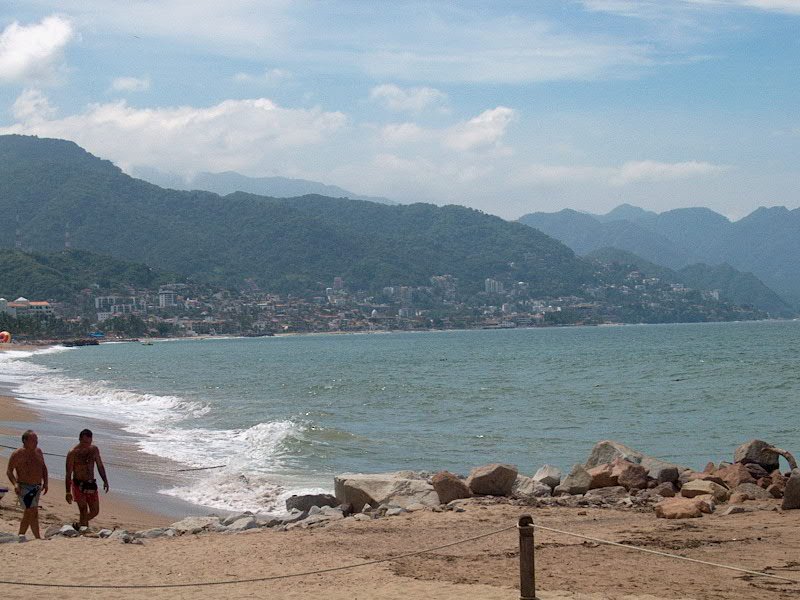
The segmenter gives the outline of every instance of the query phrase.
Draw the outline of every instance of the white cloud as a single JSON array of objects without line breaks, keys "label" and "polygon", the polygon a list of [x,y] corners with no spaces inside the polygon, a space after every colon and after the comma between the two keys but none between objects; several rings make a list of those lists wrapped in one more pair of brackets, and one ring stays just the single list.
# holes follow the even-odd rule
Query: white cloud
[{"label": "white cloud", "polygon": [[744,8],[791,14],[800,14],[800,2],[796,0],[583,0],[584,7],[593,12],[603,12],[628,17],[651,19],[662,18],[671,15],[675,16],[682,12],[691,11],[695,12],[705,9],[711,9],[715,10],[737,8]]},{"label": "white cloud", "polygon": [[71,21],[59,16],[49,16],[37,24],[27,26],[21,25],[16,21],[7,26],[0,34],[0,82],[34,81],[39,82],[47,82],[53,80],[62,60],[64,47],[73,39],[75,35]]},{"label": "white cloud", "polygon": [[582,165],[556,165],[534,164],[523,168],[515,178],[517,183],[539,185],[556,185],[593,182],[600,184],[620,187],[636,183],[674,181],[718,174],[727,170],[727,166],[715,165],[707,162],[693,161],[670,163],[647,160],[641,161],[628,161],[617,167],[601,167]]},{"label": "white cloud", "polygon": [[48,100],[39,90],[33,89],[27,89],[17,98],[12,106],[12,114],[17,120],[29,122],[37,122],[51,118],[55,115],[55,110],[50,104]]},{"label": "white cloud", "polygon": [[413,122],[396,123],[388,124],[380,128],[380,140],[390,146],[409,145],[416,144],[419,152],[431,151],[433,148],[459,152],[503,149],[501,142],[510,124],[517,116],[516,110],[500,106],[493,109],[488,109],[471,119],[443,128],[424,128]]},{"label": "white cloud", "polygon": [[[97,155],[112,160],[124,168],[135,166],[150,166],[187,175],[199,171],[241,170],[266,172],[278,165],[282,165],[288,156],[310,146],[318,145],[347,125],[347,117],[339,112],[326,112],[320,109],[284,109],[266,98],[240,100],[227,100],[210,107],[175,107],[142,109],[131,107],[123,101],[91,105],[82,113],[59,119],[49,119],[46,112],[22,108],[19,112],[20,124],[0,129],[0,133],[16,133],[70,139]],[[46,99],[31,95],[28,101],[17,99],[21,107],[32,105],[46,108]]]},{"label": "white cloud", "polygon": [[379,102],[391,110],[400,112],[404,111],[418,113],[431,106],[440,106],[448,99],[446,94],[434,88],[424,87],[402,88],[393,84],[383,84],[373,88],[370,92],[370,99]]},{"label": "white cloud", "polygon": [[516,116],[516,111],[510,108],[500,106],[493,109],[487,110],[467,122],[455,126],[446,132],[444,139],[445,145],[456,150],[465,151],[498,144],[504,135],[508,126]]},{"label": "white cloud", "polygon": [[435,134],[422,128],[418,125],[414,123],[397,123],[395,124],[388,124],[381,129],[381,137],[383,141],[391,145],[396,145],[412,143],[416,143],[431,139]]},{"label": "white cloud", "polygon": [[242,72],[240,72],[234,75],[234,81],[241,83],[261,83],[276,84],[286,80],[291,79],[292,75],[289,71],[277,68],[266,69],[263,73],[257,74]]},{"label": "white cloud", "polygon": [[642,181],[666,181],[684,179],[700,176],[719,174],[727,169],[727,167],[699,161],[693,161],[674,163],[669,163],[646,160],[644,161],[631,161],[623,164],[611,180],[612,184],[621,185]]},{"label": "white cloud", "polygon": [[111,88],[113,91],[128,92],[148,91],[151,83],[149,77],[140,78],[132,77],[119,77],[112,80]]}]

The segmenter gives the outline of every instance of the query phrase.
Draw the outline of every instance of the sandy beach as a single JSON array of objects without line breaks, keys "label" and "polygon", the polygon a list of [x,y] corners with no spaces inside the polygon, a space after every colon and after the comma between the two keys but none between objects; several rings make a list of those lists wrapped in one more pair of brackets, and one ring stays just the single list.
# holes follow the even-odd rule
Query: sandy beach
[{"label": "sandy beach", "polygon": [[[265,577],[332,568],[424,549],[514,525],[525,507],[509,504],[489,505],[477,500],[467,503],[465,513],[420,512],[363,523],[349,518],[313,531],[252,530],[248,533],[187,535],[172,539],[145,540],[143,546],[96,539],[60,539],[2,546],[4,579],[82,584],[136,584],[192,583]],[[145,590],[48,590],[48,596],[68,599],[121,597],[182,598],[270,598],[394,599],[419,598],[450,599],[475,598],[493,600],[518,598],[518,535],[514,529],[497,535],[408,558],[363,567],[289,579],[224,586]],[[716,600],[729,599],[796,598],[800,590],[797,585],[592,543],[547,532],[536,533],[537,588],[541,599]],[[667,552],[800,579],[800,516],[767,510],[725,517],[714,515],[691,521],[657,521],[652,513],[616,510],[552,508],[530,510],[539,524]],[[3,585],[4,597],[28,598],[33,589]]]}]

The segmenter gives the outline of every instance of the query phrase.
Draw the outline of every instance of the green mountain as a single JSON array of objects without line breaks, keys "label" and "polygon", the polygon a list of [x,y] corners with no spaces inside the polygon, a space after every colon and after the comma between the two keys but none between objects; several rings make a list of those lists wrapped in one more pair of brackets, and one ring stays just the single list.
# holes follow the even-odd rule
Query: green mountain
[{"label": "green mountain", "polygon": [[390,206],[362,201],[314,196],[280,199],[237,193],[222,197],[210,192],[167,190],[128,176],[109,162],[95,157],[68,141],[21,136],[0,136],[0,214],[6,215],[8,225],[0,231],[0,247],[14,246],[16,222],[23,248],[43,253],[62,249],[67,229],[73,247],[150,265],[205,282],[239,286],[248,278],[268,291],[301,292],[328,287],[334,276],[341,276],[351,289],[377,289],[389,285],[428,285],[431,275],[450,274],[458,278],[465,294],[481,290],[485,277],[528,282],[531,292],[544,295],[571,293],[594,278],[592,268],[559,242],[531,228],[459,206],[438,207],[425,204]]},{"label": "green mountain", "polygon": [[560,240],[581,255],[606,247],[615,247],[634,253],[654,263],[677,269],[698,263],[713,265],[727,264],[740,271],[751,272],[795,308],[800,308],[800,261],[795,257],[800,256],[800,208],[791,210],[784,207],[760,208],[735,223],[707,208],[678,209],[657,214],[624,204],[606,215],[593,215],[566,210],[555,213],[533,213],[520,217],[520,221]]},{"label": "green mountain", "polygon": [[22,295],[30,299],[44,299],[69,302],[80,290],[94,286],[110,291],[122,291],[128,286],[152,289],[162,283],[174,280],[174,276],[153,269],[142,264],[119,260],[85,251],[73,250],[47,254],[28,253],[15,250],[0,249],[0,297],[12,300]]},{"label": "green mountain", "polygon": [[590,253],[586,257],[606,265],[611,264],[626,265],[650,277],[656,277],[667,283],[681,283],[690,288],[706,291],[719,290],[720,300],[734,304],[754,306],[769,313],[773,316],[788,317],[797,313],[792,307],[752,273],[744,273],[726,264],[712,266],[700,263],[674,270],[648,261],[630,252],[613,248],[603,248]]}]

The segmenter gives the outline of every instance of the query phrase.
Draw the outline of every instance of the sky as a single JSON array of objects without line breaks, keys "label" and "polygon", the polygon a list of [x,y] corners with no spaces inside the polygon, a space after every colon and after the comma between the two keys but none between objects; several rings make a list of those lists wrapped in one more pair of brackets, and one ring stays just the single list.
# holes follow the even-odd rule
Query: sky
[{"label": "sky", "polygon": [[762,206],[800,207],[800,0],[619,0],[437,1],[139,0],[18,0],[0,3],[0,132],[68,139],[125,170],[154,169],[189,179],[198,172],[236,171],[245,175],[304,178],[406,203],[463,204],[510,220],[535,211],[551,212],[567,208],[603,214],[623,202],[659,212],[689,206],[706,206],[735,220]]}]

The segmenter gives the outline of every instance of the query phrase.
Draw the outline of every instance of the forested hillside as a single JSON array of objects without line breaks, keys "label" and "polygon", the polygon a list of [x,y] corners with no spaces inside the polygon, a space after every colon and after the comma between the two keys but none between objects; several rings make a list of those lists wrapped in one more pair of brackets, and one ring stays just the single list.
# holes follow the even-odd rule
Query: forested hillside
[{"label": "forested hillside", "polygon": [[129,177],[108,161],[98,159],[70,142],[21,136],[0,136],[0,210],[8,222],[0,233],[0,246],[13,247],[17,221],[24,249],[51,253],[63,248],[67,229],[74,247],[150,265],[202,281],[227,285],[241,285],[248,278],[263,288],[280,292],[318,290],[340,275],[352,289],[377,289],[389,285],[426,285],[432,275],[450,274],[457,277],[466,291],[478,291],[487,277],[527,282],[535,294],[566,294],[593,280],[592,268],[564,245],[534,229],[459,206],[438,207],[431,205],[386,206],[369,202],[311,196],[289,199],[268,198],[240,193],[222,197],[212,193],[169,190]]}]

